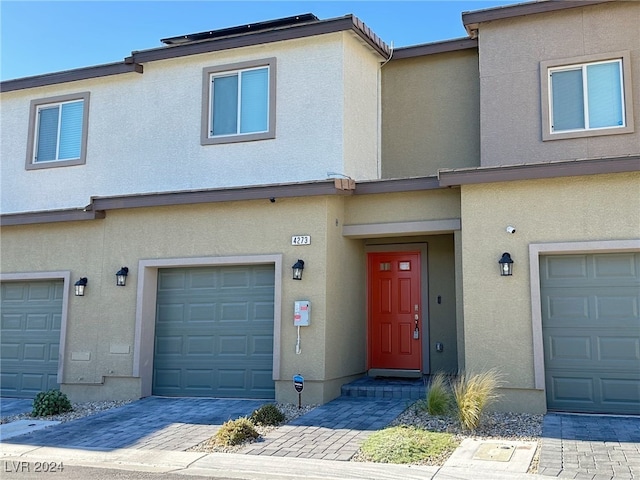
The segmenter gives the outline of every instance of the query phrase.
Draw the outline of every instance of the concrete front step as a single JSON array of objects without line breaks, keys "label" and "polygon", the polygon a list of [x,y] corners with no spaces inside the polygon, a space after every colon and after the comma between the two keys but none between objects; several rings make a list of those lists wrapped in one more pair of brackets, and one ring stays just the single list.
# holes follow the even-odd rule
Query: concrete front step
[{"label": "concrete front step", "polygon": [[413,379],[409,378],[373,377],[365,376],[341,387],[341,395],[347,397],[397,398],[415,400],[421,399],[426,397],[426,387],[422,378]]}]

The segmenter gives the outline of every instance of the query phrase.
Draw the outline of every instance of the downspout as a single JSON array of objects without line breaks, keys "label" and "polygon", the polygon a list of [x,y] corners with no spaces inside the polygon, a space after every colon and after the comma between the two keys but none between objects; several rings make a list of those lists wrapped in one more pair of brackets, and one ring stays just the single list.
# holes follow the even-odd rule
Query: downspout
[{"label": "downspout", "polygon": [[377,178],[382,179],[381,166],[381,154],[382,132],[382,88],[381,71],[384,66],[392,59],[394,50],[393,41],[391,40],[389,57],[381,64],[378,73],[378,77],[377,81],[378,85],[377,120],[377,165]]}]

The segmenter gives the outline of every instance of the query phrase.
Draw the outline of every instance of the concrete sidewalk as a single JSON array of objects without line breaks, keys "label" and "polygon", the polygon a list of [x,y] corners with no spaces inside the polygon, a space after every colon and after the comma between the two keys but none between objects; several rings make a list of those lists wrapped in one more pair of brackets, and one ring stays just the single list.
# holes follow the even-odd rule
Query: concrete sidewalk
[{"label": "concrete sidewalk", "polygon": [[431,480],[531,480],[549,478],[522,473],[504,472],[465,467],[437,467],[351,462],[268,456],[255,456],[239,454],[184,452],[130,449],[125,449],[102,452],[88,450],[22,445],[2,444],[2,462],[10,467],[12,462],[28,462],[31,466],[38,462],[55,462],[69,465],[162,473],[174,473],[212,478],[259,480],[321,479],[326,480]]}]

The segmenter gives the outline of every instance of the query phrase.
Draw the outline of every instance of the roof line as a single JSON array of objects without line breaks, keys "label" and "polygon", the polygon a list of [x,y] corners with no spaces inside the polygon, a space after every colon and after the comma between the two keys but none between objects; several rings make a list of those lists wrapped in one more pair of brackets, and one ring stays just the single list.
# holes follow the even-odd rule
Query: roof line
[{"label": "roof line", "polygon": [[538,0],[532,2],[522,3],[497,7],[474,11],[468,11],[462,12],[462,22],[470,36],[474,38],[477,36],[477,32],[480,23],[509,18],[533,14],[543,13],[610,2],[618,0]]},{"label": "roof line", "polygon": [[421,44],[405,47],[401,47],[394,50],[392,60],[411,58],[420,56],[472,49],[477,49],[478,45],[478,40],[466,37],[450,40]]},{"label": "roof line", "polygon": [[50,85],[101,77],[105,76],[116,75],[134,72],[141,74],[143,73],[143,66],[134,62],[126,61],[100,65],[40,75],[8,80],[0,82],[0,91],[5,92]]},{"label": "roof line", "polygon": [[633,172],[640,171],[640,155],[629,155],[631,156],[606,158],[572,160],[532,164],[512,165],[489,167],[480,167],[456,170],[442,170],[438,172],[439,185],[443,187],[485,183],[552,178],[601,174]]},{"label": "roof line", "polygon": [[198,54],[264,44],[350,30],[352,30],[357,34],[382,56],[386,58],[389,54],[390,48],[362,22],[351,14],[346,16],[310,23],[295,25],[286,28],[256,32],[249,34],[226,37],[217,39],[196,41],[189,43],[167,46],[151,49],[132,52],[131,59],[134,63],[142,63],[152,61],[169,59]]},{"label": "roof line", "polygon": [[635,172],[640,171],[640,155],[631,155],[624,157],[585,159],[531,164],[468,168],[455,170],[440,170],[437,176],[431,176],[396,179],[384,179],[358,182],[353,191],[353,185],[340,182],[335,179],[288,184],[278,184],[203,190],[184,191],[105,197],[94,197],[89,205],[82,210],[76,209],[36,212],[28,212],[0,215],[0,226],[23,225],[45,223],[103,219],[108,210],[253,200],[274,200],[285,198],[330,195],[363,195],[433,190],[475,184],[601,174]]}]

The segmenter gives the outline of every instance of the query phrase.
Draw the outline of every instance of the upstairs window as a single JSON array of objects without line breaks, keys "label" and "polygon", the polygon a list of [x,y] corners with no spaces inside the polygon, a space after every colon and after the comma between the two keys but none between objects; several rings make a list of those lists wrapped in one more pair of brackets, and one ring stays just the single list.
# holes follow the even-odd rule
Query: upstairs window
[{"label": "upstairs window", "polygon": [[203,88],[203,111],[201,144],[209,144],[230,143],[275,138],[275,58],[262,61],[248,62],[204,69]]},{"label": "upstairs window", "polygon": [[27,169],[33,169],[85,164],[89,96],[88,92],[75,95],[70,95],[39,100],[35,100],[31,102],[28,148]]},{"label": "upstairs window", "polygon": [[627,133],[632,131],[632,118],[628,111],[631,107],[630,75],[625,73],[625,63],[629,60],[622,57],[597,61],[587,61],[563,65],[556,62],[543,62],[541,70],[547,77],[543,80],[543,108],[546,103],[543,139],[567,138],[618,133]]}]

